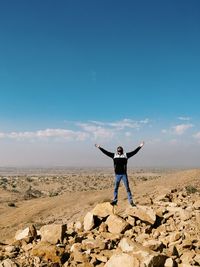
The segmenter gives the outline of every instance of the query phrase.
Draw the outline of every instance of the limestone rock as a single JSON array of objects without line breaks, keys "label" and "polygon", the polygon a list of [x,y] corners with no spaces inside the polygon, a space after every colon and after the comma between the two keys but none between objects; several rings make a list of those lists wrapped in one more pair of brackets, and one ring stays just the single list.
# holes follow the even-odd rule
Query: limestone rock
[{"label": "limestone rock", "polygon": [[32,237],[35,238],[37,236],[37,232],[34,225],[30,225],[32,226],[26,228],[22,230],[18,230],[15,235],[15,240],[20,240],[24,239],[28,237]]},{"label": "limestone rock", "polygon": [[200,267],[200,253],[198,254],[194,257],[194,260],[197,266],[198,264]]},{"label": "limestone rock", "polygon": [[126,229],[129,224],[124,220],[120,217],[116,215],[111,215],[107,218],[106,223],[108,226],[108,231],[111,233],[115,234],[119,234],[126,230]]},{"label": "limestone rock", "polygon": [[9,253],[11,253],[16,251],[19,249],[15,246],[9,245],[5,247],[5,251]]},{"label": "limestone rock", "polygon": [[45,225],[40,228],[41,236],[41,241],[44,242],[48,242],[52,244],[62,243],[66,229],[66,225],[58,224],[53,224],[49,225]]},{"label": "limestone rock", "polygon": [[9,259],[6,259],[1,262],[0,263],[0,267],[17,267],[17,266],[14,262]]},{"label": "limestone rock", "polygon": [[107,232],[107,224],[104,222],[102,222],[99,227],[99,231],[100,233],[103,232]]},{"label": "limestone rock", "polygon": [[127,220],[127,224],[128,222],[131,226],[135,226],[135,218],[131,217],[133,216],[128,216]]},{"label": "limestone rock", "polygon": [[156,240],[150,240],[143,242],[143,246],[145,247],[149,247],[148,248],[154,251],[158,251],[158,250],[162,249],[163,245],[164,244],[160,241]]},{"label": "limestone rock", "polygon": [[75,230],[77,231],[81,231],[83,229],[83,225],[81,221],[77,221],[74,225]]},{"label": "limestone rock", "polygon": [[74,251],[72,255],[75,262],[86,263],[88,263],[89,259],[88,261],[88,256],[86,254],[79,251]]},{"label": "limestone rock", "polygon": [[122,238],[121,241],[120,241],[118,246],[120,247],[123,252],[131,252],[135,249],[136,245],[134,244],[137,244],[128,238]]},{"label": "limestone rock", "polygon": [[139,266],[139,261],[134,257],[130,255],[123,253],[119,254],[117,254],[112,256],[105,265],[105,267],[117,267],[121,266],[126,267],[139,267],[140,265]]},{"label": "limestone rock", "polygon": [[108,202],[103,202],[105,203],[100,203],[96,205],[94,209],[92,211],[93,215],[103,218],[104,218],[112,214],[113,214],[113,206]]},{"label": "limestone rock", "polygon": [[167,258],[165,262],[164,267],[175,267],[176,265],[175,261],[171,258]]},{"label": "limestone rock", "polygon": [[140,219],[140,220],[145,222],[151,224],[151,225],[155,223],[156,219],[156,215],[152,208],[144,206],[136,206],[138,207],[133,207],[127,208],[126,212],[127,214]]},{"label": "limestone rock", "polygon": [[47,242],[41,242],[34,246],[31,252],[32,255],[35,256],[42,258],[47,261],[50,261],[56,263],[62,263],[64,256],[64,248],[57,247],[56,245],[51,244]]},{"label": "limestone rock", "polygon": [[91,230],[94,226],[94,218],[93,213],[89,212],[85,215],[84,220],[84,230],[87,231]]},{"label": "limestone rock", "polygon": [[99,240],[95,239],[97,240],[91,239],[86,239],[82,241],[82,245],[83,249],[92,249],[97,248],[101,250],[105,249],[105,242],[101,241],[103,240]]},{"label": "limestone rock", "polygon": [[194,256],[195,258],[195,253],[193,249],[192,251],[188,251],[184,252],[183,253],[180,258],[181,258],[182,262],[185,263],[192,264],[193,260]]},{"label": "limestone rock", "polygon": [[198,210],[200,209],[200,199],[196,201],[195,201],[193,205],[194,208]]}]

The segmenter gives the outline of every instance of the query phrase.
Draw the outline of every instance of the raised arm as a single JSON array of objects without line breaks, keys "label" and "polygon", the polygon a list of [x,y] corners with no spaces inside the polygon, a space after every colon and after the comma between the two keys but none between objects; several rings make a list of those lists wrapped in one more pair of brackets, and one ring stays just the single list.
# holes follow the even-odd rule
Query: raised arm
[{"label": "raised arm", "polygon": [[110,152],[106,150],[101,147],[99,146],[101,145],[95,144],[95,147],[99,148],[103,153],[109,157],[114,158],[114,153]]},{"label": "raised arm", "polygon": [[130,152],[126,153],[128,159],[129,158],[133,156],[144,146],[144,142],[142,142],[135,150]]}]

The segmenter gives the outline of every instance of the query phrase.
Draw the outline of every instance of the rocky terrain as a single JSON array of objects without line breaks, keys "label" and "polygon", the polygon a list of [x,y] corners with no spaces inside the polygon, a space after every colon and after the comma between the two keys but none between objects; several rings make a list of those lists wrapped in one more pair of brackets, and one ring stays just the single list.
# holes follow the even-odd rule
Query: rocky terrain
[{"label": "rocky terrain", "polygon": [[[0,215],[1,236],[0,251],[0,267],[33,266],[76,266],[83,267],[98,266],[113,267],[118,266],[129,267],[171,267],[175,266],[179,267],[200,266],[200,170],[188,170],[164,174],[156,173],[130,173],[129,178],[137,204],[136,208],[129,206],[126,197],[126,193],[123,187],[120,188],[118,206],[112,207],[108,201],[112,196],[113,182],[110,173],[98,175],[95,180],[95,174],[86,173],[77,181],[70,176],[66,184],[66,177],[62,179],[54,176],[42,177],[25,177],[21,179],[14,177],[9,177],[5,183],[5,176],[1,178]],[[76,184],[74,191],[70,192],[72,183]],[[85,190],[79,190],[81,186],[86,184]],[[49,192],[57,192],[58,194],[49,195]],[[13,192],[13,184],[14,188],[18,192]],[[88,189],[91,183],[92,188]],[[62,184],[63,188],[59,189]]]}]

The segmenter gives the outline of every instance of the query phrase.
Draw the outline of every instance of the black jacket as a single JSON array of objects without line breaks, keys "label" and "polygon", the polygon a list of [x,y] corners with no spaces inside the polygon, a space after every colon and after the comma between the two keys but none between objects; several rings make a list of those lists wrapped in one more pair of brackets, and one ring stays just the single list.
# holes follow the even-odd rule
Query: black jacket
[{"label": "black jacket", "polygon": [[141,148],[141,146],[139,146],[133,151],[119,155],[117,153],[113,153],[106,150],[100,147],[99,148],[104,154],[113,159],[114,163],[114,166],[115,174],[127,174],[127,165],[128,159],[136,154]]}]

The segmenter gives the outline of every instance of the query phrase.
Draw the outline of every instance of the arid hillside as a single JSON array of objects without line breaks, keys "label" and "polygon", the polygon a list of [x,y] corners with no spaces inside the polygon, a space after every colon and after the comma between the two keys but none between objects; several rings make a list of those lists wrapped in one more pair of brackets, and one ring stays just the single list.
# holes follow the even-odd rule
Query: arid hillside
[{"label": "arid hillside", "polygon": [[[60,170],[56,176],[56,171],[47,174],[43,173],[35,175],[33,174],[1,175],[0,180],[0,242],[6,242],[10,240],[18,229],[34,224],[39,227],[45,224],[54,223],[67,223],[77,218],[81,218],[89,210],[99,203],[111,200],[113,195],[113,175],[111,170],[71,170],[68,172],[60,173]],[[151,206],[156,196],[169,193],[171,189],[184,189],[191,193],[196,190],[200,190],[200,169],[192,169],[194,170],[174,171],[161,171],[163,170],[145,171],[141,170],[136,172],[130,170],[129,175],[130,184],[135,200],[137,204]],[[129,205],[127,199],[125,189],[122,184],[119,190],[119,196],[118,209],[123,210]]]}]

